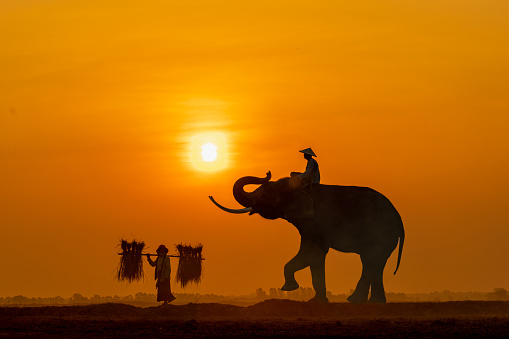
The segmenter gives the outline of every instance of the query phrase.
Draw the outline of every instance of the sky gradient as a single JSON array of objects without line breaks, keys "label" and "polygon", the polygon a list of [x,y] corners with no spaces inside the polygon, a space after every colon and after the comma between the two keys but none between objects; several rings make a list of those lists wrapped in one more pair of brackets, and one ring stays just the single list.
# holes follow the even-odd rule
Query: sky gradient
[{"label": "sky gradient", "polygon": [[[263,176],[270,169],[274,178],[288,176],[291,171],[303,171],[306,164],[298,150],[312,146],[320,165],[322,183],[371,187],[389,197],[401,215],[407,233],[400,269],[394,277],[397,253],[390,257],[384,277],[387,292],[488,291],[496,287],[509,288],[508,245],[509,94],[509,3],[505,1],[317,1],[251,1],[51,1],[3,0],[0,4],[0,191],[0,225],[3,242],[0,248],[0,296],[115,295],[156,291],[147,264],[146,281],[128,286],[114,281],[119,238],[142,239],[154,251],[160,244],[203,243],[206,261],[202,284],[184,291],[197,293],[242,294],[284,285],[283,265],[299,251],[299,232],[285,220],[267,221],[259,216],[231,215],[218,210],[206,197],[210,194],[227,207],[238,207],[231,193],[234,180],[246,175]],[[361,265],[358,255],[329,251],[326,263],[326,288],[336,294],[350,291],[360,277]],[[193,159],[193,139],[212,134],[220,138],[221,169],[203,171]],[[296,274],[301,287],[311,286],[309,268]]]}]

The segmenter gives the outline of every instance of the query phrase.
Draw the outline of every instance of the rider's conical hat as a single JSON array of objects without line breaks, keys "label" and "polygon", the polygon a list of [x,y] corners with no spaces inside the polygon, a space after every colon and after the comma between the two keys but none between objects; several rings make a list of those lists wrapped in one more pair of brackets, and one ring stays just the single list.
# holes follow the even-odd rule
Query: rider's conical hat
[{"label": "rider's conical hat", "polygon": [[311,148],[306,148],[308,149],[300,150],[299,152],[311,155],[311,156],[315,156],[316,158],[316,155]]}]

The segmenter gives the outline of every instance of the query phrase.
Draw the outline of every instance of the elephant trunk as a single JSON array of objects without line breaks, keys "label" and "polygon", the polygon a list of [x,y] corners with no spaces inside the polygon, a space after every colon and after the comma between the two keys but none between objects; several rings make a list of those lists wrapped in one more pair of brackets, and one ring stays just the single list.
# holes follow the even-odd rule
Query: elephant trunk
[{"label": "elephant trunk", "polygon": [[244,186],[252,184],[259,185],[263,184],[269,181],[271,177],[271,173],[269,170],[265,178],[261,178],[249,176],[243,177],[236,181],[233,187],[233,193],[234,197],[238,203],[245,207],[253,207],[254,201],[252,194],[245,191]]}]

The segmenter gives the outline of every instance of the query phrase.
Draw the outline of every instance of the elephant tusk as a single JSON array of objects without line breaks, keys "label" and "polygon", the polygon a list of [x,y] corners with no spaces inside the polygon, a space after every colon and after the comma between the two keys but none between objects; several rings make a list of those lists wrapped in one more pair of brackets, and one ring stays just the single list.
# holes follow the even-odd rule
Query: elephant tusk
[{"label": "elephant tusk", "polygon": [[209,198],[216,206],[225,211],[231,213],[238,214],[247,213],[252,211],[252,207],[249,207],[241,209],[231,209],[224,207],[215,201],[213,197],[211,196],[209,196]]}]

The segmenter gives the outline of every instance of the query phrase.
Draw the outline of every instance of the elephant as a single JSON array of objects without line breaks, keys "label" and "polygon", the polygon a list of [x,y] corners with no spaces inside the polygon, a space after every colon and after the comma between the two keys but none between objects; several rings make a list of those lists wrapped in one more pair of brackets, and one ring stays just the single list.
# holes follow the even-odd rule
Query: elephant
[{"label": "elephant", "polygon": [[[294,276],[295,272],[310,267],[315,296],[309,302],[328,303],[325,280],[325,258],[330,248],[342,252],[359,254],[362,265],[362,273],[355,290],[347,299],[352,303],[386,303],[383,281],[383,272],[388,259],[399,243],[398,256],[395,275],[400,265],[405,235],[402,219],[392,203],[382,194],[368,187],[315,184],[304,187],[298,177],[286,177],[272,182],[270,170],[264,178],[249,176],[238,179],[233,186],[233,195],[237,202],[246,208],[236,209],[226,208],[216,202],[212,196],[208,196],[214,204],[223,210],[232,213],[257,213],[264,218],[269,219],[283,218],[295,226],[301,235],[300,250],[284,267],[285,283],[281,290],[290,291],[300,288]],[[247,185],[260,185],[253,192],[247,192],[243,189]]]}]

